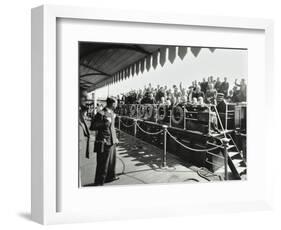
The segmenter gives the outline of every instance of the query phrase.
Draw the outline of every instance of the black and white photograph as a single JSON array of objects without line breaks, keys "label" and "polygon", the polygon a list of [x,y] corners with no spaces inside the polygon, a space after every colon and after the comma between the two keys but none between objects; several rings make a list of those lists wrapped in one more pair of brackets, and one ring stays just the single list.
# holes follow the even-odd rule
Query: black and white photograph
[{"label": "black and white photograph", "polygon": [[247,180],[247,94],[248,52],[247,48],[215,47],[152,44],[106,43],[90,41],[80,41],[78,45],[79,63],[78,77],[79,85],[79,119],[78,123],[79,147],[78,153],[79,173],[79,179],[78,183],[80,188],[96,186],[179,183],[220,182],[235,180]]}]

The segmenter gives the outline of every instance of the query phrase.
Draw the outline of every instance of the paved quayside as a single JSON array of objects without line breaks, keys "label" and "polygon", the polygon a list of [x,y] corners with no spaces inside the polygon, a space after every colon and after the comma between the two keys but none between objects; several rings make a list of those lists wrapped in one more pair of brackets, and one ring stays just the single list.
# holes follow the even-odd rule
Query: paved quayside
[{"label": "paved quayside", "polygon": [[[197,172],[200,168],[188,164],[173,154],[167,153],[167,169],[161,169],[161,157],[163,150],[127,134],[121,131],[120,136],[120,142],[117,148],[117,155],[116,172],[120,179],[110,183],[106,183],[105,186],[110,185],[146,184],[157,183],[168,183],[172,182],[176,183],[183,182],[208,182],[207,180],[199,176]],[[94,181],[96,164],[96,153],[93,153],[93,148],[94,135],[91,138],[91,152],[90,159],[87,159],[84,154],[80,154],[81,174],[81,186],[92,186]],[[208,174],[208,178],[212,181],[218,181],[219,177]]]}]

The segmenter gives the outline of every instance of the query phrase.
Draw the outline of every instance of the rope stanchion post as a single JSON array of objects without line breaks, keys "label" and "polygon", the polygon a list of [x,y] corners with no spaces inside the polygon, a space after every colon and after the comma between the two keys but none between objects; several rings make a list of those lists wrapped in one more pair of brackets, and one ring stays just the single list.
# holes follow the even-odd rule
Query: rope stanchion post
[{"label": "rope stanchion post", "polygon": [[208,110],[208,133],[210,136],[211,132],[211,108],[209,105]]},{"label": "rope stanchion post", "polygon": [[135,119],[133,120],[134,124],[134,137],[136,137],[137,133],[137,119]]},{"label": "rope stanchion post", "polygon": [[133,123],[134,131],[133,129],[134,134],[133,132],[134,138],[134,142],[133,140],[134,143],[133,148],[134,150],[138,149],[137,144],[137,127],[138,123],[137,125],[137,119],[133,119]]},{"label": "rope stanchion post", "polygon": [[118,116],[118,128],[120,132],[121,129],[121,116]]},{"label": "rope stanchion post", "polygon": [[229,141],[231,141],[227,138],[223,138],[222,141],[224,149],[224,166],[225,180],[228,180],[228,151]]},{"label": "rope stanchion post", "polygon": [[118,124],[119,136],[118,137],[120,141],[121,135],[121,117],[119,114],[118,119]]},{"label": "rope stanchion post", "polygon": [[163,151],[162,162],[161,166],[162,168],[166,168],[167,166],[167,130],[168,126],[166,125],[161,126],[163,127],[163,130],[164,134],[163,132],[164,136],[163,134],[164,139],[163,144]]}]

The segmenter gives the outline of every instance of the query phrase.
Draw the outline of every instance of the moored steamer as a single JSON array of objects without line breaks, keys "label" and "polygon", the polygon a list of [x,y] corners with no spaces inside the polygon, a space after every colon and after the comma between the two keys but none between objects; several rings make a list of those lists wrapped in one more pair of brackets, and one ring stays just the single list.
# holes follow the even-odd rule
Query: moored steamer
[{"label": "moored steamer", "polygon": [[222,100],[216,105],[193,106],[190,104],[179,104],[174,106],[170,106],[163,104],[129,104],[119,105],[117,111],[119,118],[116,122],[116,127],[118,127],[123,131],[154,145],[163,148],[164,142],[163,132],[161,132],[163,125],[167,127],[166,145],[167,151],[180,157],[188,163],[201,167],[205,167],[216,173],[223,173],[224,159],[223,141],[225,137],[229,140],[228,155],[228,166],[231,170],[233,179],[240,179],[246,175],[246,110],[247,108],[245,103],[228,103]]}]

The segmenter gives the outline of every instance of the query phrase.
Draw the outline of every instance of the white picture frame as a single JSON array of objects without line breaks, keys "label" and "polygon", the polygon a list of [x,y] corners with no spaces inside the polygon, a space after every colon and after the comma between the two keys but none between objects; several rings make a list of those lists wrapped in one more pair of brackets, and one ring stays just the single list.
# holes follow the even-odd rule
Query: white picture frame
[{"label": "white picture frame", "polygon": [[[271,197],[273,183],[271,177],[271,161],[273,153],[270,137],[266,135],[264,148],[265,152],[264,159],[266,163],[263,169],[265,173],[265,180],[260,182],[262,192],[252,199],[240,197],[232,201],[223,196],[220,202],[219,197],[207,203],[190,203],[175,201],[174,203],[170,201],[161,206],[161,202],[149,203],[150,207],[145,212],[143,206],[135,207],[133,203],[123,200],[127,203],[121,212],[118,208],[108,211],[99,206],[91,211],[85,207],[85,211],[81,213],[82,204],[78,211],[63,210],[58,212],[58,205],[61,194],[57,192],[62,182],[58,177],[57,139],[57,100],[58,91],[57,80],[57,20],[61,18],[75,20],[94,20],[109,23],[115,22],[152,24],[156,26],[182,27],[187,26],[206,28],[218,28],[228,30],[234,29],[262,31],[264,38],[264,72],[260,75],[265,84],[263,85],[264,105],[266,109],[274,109],[274,103],[270,99],[273,94],[274,79],[273,70],[273,21],[264,19],[233,18],[229,17],[200,16],[165,14],[157,12],[148,12],[124,11],[73,7],[45,5],[32,9],[32,165],[31,176],[32,182],[31,195],[32,201],[31,206],[32,220],[44,224],[65,223],[113,219],[136,218],[156,216],[184,215],[194,213],[231,212],[266,209],[273,207]],[[184,191],[187,187],[195,185],[176,184],[167,186],[163,185],[150,187],[146,186],[137,186],[139,191],[131,187],[113,188],[107,188],[103,191],[98,189],[99,196],[113,192],[117,193],[121,191],[127,193],[144,193],[149,192],[157,195],[157,188],[161,188],[161,193],[165,196],[169,194],[175,195],[179,189]],[[219,192],[226,192],[232,190],[239,185],[235,182],[226,185],[208,184],[196,185],[198,189],[209,189]],[[251,163],[254,169],[260,163],[261,159]],[[262,131],[270,132],[273,127],[267,126]],[[263,118],[270,123],[270,117],[266,114]],[[193,197],[193,201],[201,199],[199,193],[198,197]],[[252,191],[259,185],[256,181]],[[248,180],[241,188],[247,187]],[[192,212],[185,209],[187,204]],[[179,198],[184,195],[179,193]]]}]

